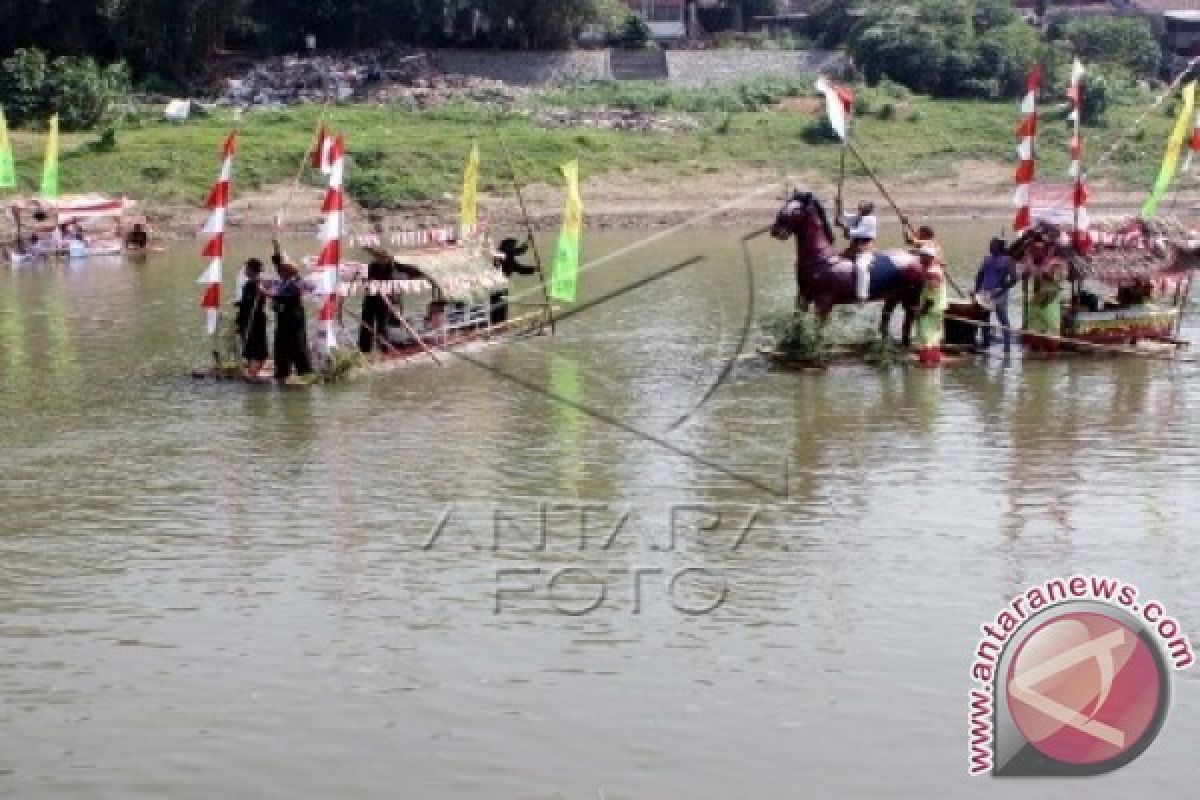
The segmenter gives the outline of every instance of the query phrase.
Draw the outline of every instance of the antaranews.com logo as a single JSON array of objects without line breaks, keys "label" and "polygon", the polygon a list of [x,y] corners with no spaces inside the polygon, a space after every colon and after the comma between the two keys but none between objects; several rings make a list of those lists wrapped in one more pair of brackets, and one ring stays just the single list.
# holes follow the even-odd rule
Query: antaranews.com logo
[{"label": "antaranews.com logo", "polygon": [[1104,774],[1132,762],[1150,746],[1163,726],[1169,708],[1171,671],[1190,668],[1195,660],[1188,637],[1160,602],[1141,600],[1137,587],[1116,579],[1080,575],[1047,581],[1015,597],[982,631],[971,670],[969,765],[970,775],[1021,776],[1076,776]]}]

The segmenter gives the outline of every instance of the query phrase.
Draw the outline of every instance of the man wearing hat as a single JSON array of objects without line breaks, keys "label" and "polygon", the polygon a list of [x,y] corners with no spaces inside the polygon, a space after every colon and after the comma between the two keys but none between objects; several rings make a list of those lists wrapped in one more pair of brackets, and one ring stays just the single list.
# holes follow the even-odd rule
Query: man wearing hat
[{"label": "man wearing hat", "polygon": [[1015,261],[1008,255],[1006,243],[1002,238],[992,238],[989,248],[990,253],[983,261],[976,277],[974,299],[978,305],[989,312],[988,325],[983,328],[982,344],[984,349],[991,347],[993,330],[990,322],[992,312],[1002,329],[1004,351],[1009,352],[1011,348],[1012,332],[1008,312],[1009,292],[1019,281]]},{"label": "man wearing hat", "polygon": [[941,347],[944,336],[944,315],[948,307],[945,276],[938,260],[938,251],[935,246],[926,244],[919,251],[920,264],[924,277],[924,284],[919,307],[919,315],[916,326],[916,341],[919,363],[923,366],[937,366],[941,364],[942,358]]},{"label": "man wearing hat", "polygon": [[272,259],[279,276],[279,283],[273,294],[273,306],[276,316],[275,351],[274,355],[275,379],[281,383],[286,383],[294,370],[302,381],[313,373],[307,341],[305,312],[303,304],[304,288],[298,267],[283,253],[278,241],[273,241],[274,252]]},{"label": "man wearing hat", "polygon": [[[494,264],[508,279],[514,275],[531,275],[537,273],[537,268],[533,266],[527,266],[519,262],[518,257],[525,254],[529,248],[529,243],[521,244],[514,238],[505,238],[498,246],[494,258]],[[493,325],[504,323],[508,318],[508,289],[503,289],[490,295],[490,320]]]}]

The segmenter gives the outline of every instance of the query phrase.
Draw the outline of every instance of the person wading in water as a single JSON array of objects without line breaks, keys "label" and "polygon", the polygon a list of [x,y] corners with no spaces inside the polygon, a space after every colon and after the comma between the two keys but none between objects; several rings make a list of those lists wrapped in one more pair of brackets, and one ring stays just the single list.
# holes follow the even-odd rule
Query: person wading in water
[{"label": "person wading in water", "polygon": [[236,330],[242,345],[242,355],[245,361],[245,378],[253,380],[258,379],[269,354],[267,335],[266,299],[261,285],[262,263],[259,259],[251,258],[245,264],[246,280],[242,287],[240,296],[237,303]]},{"label": "person wading in water", "polygon": [[944,316],[948,306],[945,276],[935,248],[928,245],[920,249],[920,263],[925,279],[925,285],[921,296],[920,315],[917,322],[916,341],[919,362],[921,366],[934,367],[942,363],[941,347],[944,336]]},{"label": "person wading in water", "polygon": [[273,244],[275,252],[272,257],[281,281],[273,296],[273,309],[276,315],[275,352],[274,356],[276,380],[281,383],[287,383],[294,369],[301,382],[307,382],[313,371],[308,349],[305,314],[303,303],[304,289],[298,268],[284,256],[277,241]]},{"label": "person wading in water", "polygon": [[[989,255],[983,261],[977,274],[975,284],[976,302],[983,308],[989,311],[988,323],[993,313],[1002,330],[1004,352],[1010,352],[1012,337],[1012,328],[1008,312],[1009,300],[1009,291],[1020,281],[1014,260],[1008,254],[1005,241],[998,237],[991,240],[989,248]],[[990,324],[983,328],[982,337],[982,345],[985,350],[991,347],[993,336],[993,329]]]}]

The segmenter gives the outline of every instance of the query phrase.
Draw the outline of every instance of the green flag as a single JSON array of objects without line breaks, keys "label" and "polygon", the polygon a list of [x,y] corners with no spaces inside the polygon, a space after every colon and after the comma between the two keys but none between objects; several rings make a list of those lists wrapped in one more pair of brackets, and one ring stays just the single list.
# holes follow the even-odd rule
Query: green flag
[{"label": "green flag", "polygon": [[1142,220],[1148,220],[1154,217],[1161,201],[1167,192],[1174,177],[1183,148],[1195,123],[1194,112],[1196,83],[1191,81],[1183,90],[1184,106],[1169,141],[1162,165],[1151,195],[1147,200],[1141,211]]},{"label": "green flag", "polygon": [[41,189],[41,196],[50,199],[56,199],[59,194],[59,119],[56,113],[50,120],[49,133],[46,148]]},{"label": "green flag", "polygon": [[565,302],[572,303],[576,301],[583,217],[583,209],[578,180],[578,161],[572,161],[562,166],[562,170],[567,182],[567,196],[562,227],[558,241],[553,267],[549,292],[550,297]]},{"label": "green flag", "polygon": [[2,109],[0,109],[0,189],[13,189],[17,187],[14,157],[8,132],[6,119]]}]

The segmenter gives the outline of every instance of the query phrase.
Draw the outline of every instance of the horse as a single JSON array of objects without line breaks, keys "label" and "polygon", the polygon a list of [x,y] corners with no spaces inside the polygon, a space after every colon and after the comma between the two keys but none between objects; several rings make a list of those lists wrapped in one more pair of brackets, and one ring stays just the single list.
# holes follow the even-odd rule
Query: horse
[{"label": "horse", "polygon": [[[802,310],[814,303],[822,324],[826,323],[834,306],[857,304],[854,264],[840,256],[835,247],[835,238],[826,211],[814,193],[796,191],[779,212],[770,232],[775,239],[785,241],[795,235],[797,255],[796,266],[797,308]],[[924,276],[917,256],[902,249],[877,251],[871,268],[870,295],[867,302],[884,302],[881,334],[885,339],[889,334],[891,318],[897,305],[903,305],[905,311],[902,339],[903,345],[908,346],[924,286]]]}]

